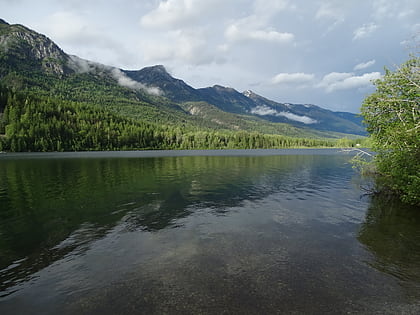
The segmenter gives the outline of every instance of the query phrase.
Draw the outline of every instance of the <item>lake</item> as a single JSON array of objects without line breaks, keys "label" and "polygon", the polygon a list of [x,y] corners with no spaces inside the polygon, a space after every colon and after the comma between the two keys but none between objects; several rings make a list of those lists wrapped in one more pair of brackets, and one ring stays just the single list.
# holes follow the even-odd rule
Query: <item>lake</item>
[{"label": "lake", "polygon": [[332,149],[286,150],[169,151],[0,154],[0,314],[11,314],[420,314],[420,211],[397,203],[366,196],[363,188],[370,184],[354,171],[350,163],[351,155]]}]

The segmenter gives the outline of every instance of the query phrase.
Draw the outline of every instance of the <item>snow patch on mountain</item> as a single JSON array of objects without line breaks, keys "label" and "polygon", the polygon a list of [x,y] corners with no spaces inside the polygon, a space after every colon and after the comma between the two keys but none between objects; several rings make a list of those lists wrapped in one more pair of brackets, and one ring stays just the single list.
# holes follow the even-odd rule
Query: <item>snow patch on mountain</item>
[{"label": "snow patch on mountain", "polygon": [[247,90],[242,93],[247,97],[251,97],[253,93],[251,90]]}]

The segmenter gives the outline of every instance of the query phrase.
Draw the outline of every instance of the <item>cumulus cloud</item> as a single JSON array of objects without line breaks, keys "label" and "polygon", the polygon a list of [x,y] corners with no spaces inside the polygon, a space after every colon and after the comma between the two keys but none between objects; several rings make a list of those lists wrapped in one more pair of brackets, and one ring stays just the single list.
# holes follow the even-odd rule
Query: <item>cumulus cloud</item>
[{"label": "cumulus cloud", "polygon": [[280,32],[275,30],[271,28],[263,29],[247,29],[238,24],[234,24],[229,26],[226,30],[225,35],[228,40],[233,41],[244,41],[251,40],[271,42],[280,43],[285,43],[290,42],[294,39],[294,35],[292,33],[284,32]]},{"label": "cumulus cloud", "polygon": [[416,0],[403,0],[399,1],[385,0],[374,0],[372,4],[372,10],[373,8],[372,16],[377,20],[383,20],[398,19],[403,20],[407,18],[414,17],[416,16],[416,12],[419,12],[420,8],[420,3]]},{"label": "cumulus cloud", "polygon": [[272,16],[278,13],[287,9],[292,10],[296,10],[296,6],[289,0],[272,0],[268,1],[264,0],[255,0],[253,4],[254,10],[255,13],[260,16]]},{"label": "cumulus cloud", "polygon": [[86,32],[90,29],[87,23],[81,17],[70,12],[59,11],[52,14],[46,20],[47,24],[51,25],[51,31],[54,38],[68,40],[74,40],[80,35],[84,34],[85,36],[88,35]]},{"label": "cumulus cloud", "polygon": [[140,22],[143,26],[150,27],[164,27],[176,25],[180,23],[190,19],[194,17],[198,10],[198,8],[194,0],[168,0],[159,3],[158,7],[142,17]]},{"label": "cumulus cloud", "polygon": [[231,21],[225,30],[225,38],[229,41],[233,42],[250,41],[262,41],[276,43],[288,43],[294,40],[294,34],[286,31],[280,31],[275,27],[275,23],[271,23],[271,20],[275,14],[287,8],[288,6],[288,1],[275,1],[272,3],[263,2],[258,0],[254,2],[254,9],[250,14],[242,18]]},{"label": "cumulus cloud", "polygon": [[315,74],[297,73],[280,73],[273,77],[271,81],[274,84],[302,84],[307,83],[313,80],[315,76],[313,75]]},{"label": "cumulus cloud", "polygon": [[364,63],[360,63],[355,66],[353,70],[357,71],[358,70],[362,70],[372,66],[376,63],[376,60],[373,59],[373,60],[368,61]]},{"label": "cumulus cloud", "polygon": [[339,90],[343,90],[350,89],[367,87],[372,85],[372,80],[379,79],[382,75],[378,72],[365,73],[365,74],[358,76],[353,73],[343,73],[333,72],[324,76],[320,83],[316,86],[325,89],[327,93],[333,92]]},{"label": "cumulus cloud", "polygon": [[316,20],[317,19],[330,19],[339,21],[343,21],[344,19],[342,11],[336,7],[333,6],[332,3],[326,2],[323,3],[322,2],[315,15]]},{"label": "cumulus cloud", "polygon": [[195,0],[168,0],[164,1],[160,1],[158,7],[142,16],[140,22],[142,26],[152,28],[178,28],[194,22],[199,22],[208,17],[209,13],[216,12],[220,4],[227,4],[222,0],[213,0],[209,1]]},{"label": "cumulus cloud", "polygon": [[128,63],[133,60],[137,60],[138,56],[118,38],[112,35],[106,30],[106,26],[100,26],[96,23],[88,18],[84,12],[70,11],[65,11],[59,10],[45,17],[35,25],[34,29],[46,35],[54,41],[67,53],[73,53],[88,59],[99,60],[104,63],[111,63],[115,64],[122,63]]},{"label": "cumulus cloud", "polygon": [[152,10],[142,16],[140,23],[146,32],[153,35],[140,40],[140,48],[143,54],[143,57],[146,62],[171,63],[196,66],[223,63],[225,60],[225,54],[229,48],[227,44],[220,41],[221,36],[218,36],[223,29],[223,25],[213,22],[226,14],[221,9],[233,6],[222,0],[213,0],[209,1],[197,0],[167,0],[165,1],[157,1],[158,5]]},{"label": "cumulus cloud", "polygon": [[348,14],[348,8],[351,4],[348,2],[329,0],[325,0],[315,3],[319,6],[315,14],[315,19],[323,25],[328,25],[324,32],[322,36],[324,37],[346,21],[346,17]]},{"label": "cumulus cloud", "polygon": [[254,114],[262,116],[269,116],[286,117],[287,119],[299,122],[306,124],[314,124],[318,122],[318,121],[307,116],[302,115],[304,116],[294,114],[289,112],[282,111],[278,111],[272,108],[265,105],[262,105],[258,106],[254,107],[256,108],[251,109],[251,113]]},{"label": "cumulus cloud", "polygon": [[224,59],[222,55],[219,54],[221,50],[220,46],[213,48],[209,47],[206,38],[206,32],[202,30],[191,30],[187,31],[179,30],[165,33],[165,40],[160,39],[155,41],[149,40],[143,43],[142,48],[145,60],[149,62],[161,62],[177,60],[178,61],[187,64],[196,65],[194,66],[215,63],[223,63]]},{"label": "cumulus cloud", "polygon": [[[293,33],[278,28],[274,17],[278,18],[276,14],[287,9],[291,11],[294,7],[289,0],[273,0],[268,3],[262,0],[237,0],[233,2],[227,2],[223,0],[167,0],[163,1],[156,1],[155,7],[141,16],[140,23],[145,32],[153,32],[152,36],[139,40],[143,57],[146,62],[166,62],[191,65],[207,65],[224,63],[232,53],[237,53],[236,44],[246,43],[251,44],[266,43],[281,44],[293,42],[295,37]],[[241,7],[241,12],[237,9]]]},{"label": "cumulus cloud", "polygon": [[76,45],[82,45],[106,48],[110,49],[119,46],[116,41],[106,36],[103,31],[93,24],[81,14],[68,11],[58,11],[48,16],[41,24],[40,28],[46,32],[55,40]]},{"label": "cumulus cloud", "polygon": [[356,40],[368,37],[379,27],[374,23],[368,23],[370,24],[365,24],[362,26],[356,29],[353,33],[353,40]]}]

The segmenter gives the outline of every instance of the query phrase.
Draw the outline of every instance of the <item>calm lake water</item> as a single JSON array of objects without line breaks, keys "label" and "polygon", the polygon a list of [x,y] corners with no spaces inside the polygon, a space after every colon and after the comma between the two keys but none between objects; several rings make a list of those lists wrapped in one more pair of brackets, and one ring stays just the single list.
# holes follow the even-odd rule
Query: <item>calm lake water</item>
[{"label": "calm lake water", "polygon": [[245,151],[102,152],[94,153],[0,154],[0,314],[350,314],[420,314],[420,210],[364,196],[360,185],[367,185],[349,164],[351,156],[334,150],[250,150]]}]

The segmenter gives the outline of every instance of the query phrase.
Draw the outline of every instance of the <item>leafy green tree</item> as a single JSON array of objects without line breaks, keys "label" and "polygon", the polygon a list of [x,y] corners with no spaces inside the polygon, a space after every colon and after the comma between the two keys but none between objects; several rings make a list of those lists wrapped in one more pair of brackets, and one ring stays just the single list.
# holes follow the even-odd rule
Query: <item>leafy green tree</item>
[{"label": "leafy green tree", "polygon": [[383,77],[375,81],[376,91],[365,99],[361,111],[373,142],[373,149],[378,153],[375,158],[378,175],[377,182],[378,189],[390,191],[400,197],[404,202],[420,205],[420,57],[413,57],[394,71],[387,70]]}]

